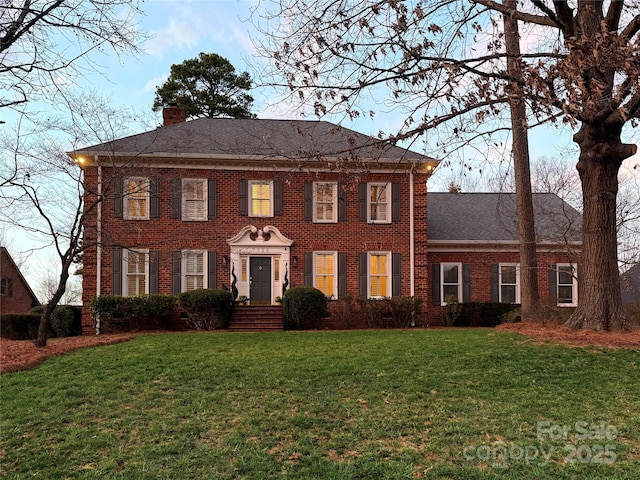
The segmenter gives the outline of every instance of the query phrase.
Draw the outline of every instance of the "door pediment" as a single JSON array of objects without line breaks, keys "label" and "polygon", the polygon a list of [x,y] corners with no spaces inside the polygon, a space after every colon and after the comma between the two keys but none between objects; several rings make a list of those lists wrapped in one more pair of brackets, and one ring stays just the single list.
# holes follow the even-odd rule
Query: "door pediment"
[{"label": "door pediment", "polygon": [[259,228],[253,225],[247,225],[240,230],[235,236],[226,241],[232,247],[240,248],[253,247],[290,247],[293,241],[284,236],[275,226],[269,225]]}]

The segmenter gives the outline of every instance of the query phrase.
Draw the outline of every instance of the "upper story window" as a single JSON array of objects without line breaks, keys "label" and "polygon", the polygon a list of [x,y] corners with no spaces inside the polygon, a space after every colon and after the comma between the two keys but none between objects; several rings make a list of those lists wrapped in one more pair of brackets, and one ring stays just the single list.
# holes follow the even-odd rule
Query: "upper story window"
[{"label": "upper story window", "polygon": [[196,289],[205,288],[205,259],[206,251],[183,251],[182,256],[182,291],[187,291]]},{"label": "upper story window", "polygon": [[390,273],[391,269],[391,256],[390,252],[370,252],[368,255],[368,298],[382,298],[391,296],[391,277]]},{"label": "upper story window", "polygon": [[325,296],[330,297],[337,298],[337,256],[336,252],[314,252],[314,287],[321,291]]},{"label": "upper story window", "polygon": [[0,281],[0,296],[12,296],[12,280],[9,278],[1,278]]},{"label": "upper story window", "polygon": [[462,301],[462,284],[461,280],[462,266],[460,263],[441,263],[441,294],[442,304],[445,305],[452,302],[458,302]]},{"label": "upper story window", "polygon": [[557,302],[558,306],[577,306],[577,278],[575,265],[569,264],[557,264],[556,269],[556,273],[557,285],[556,283]]},{"label": "upper story window", "polygon": [[391,213],[390,188],[387,188],[389,184],[381,183],[367,183],[368,192],[367,215],[367,221],[370,223],[391,223]]},{"label": "upper story window", "polygon": [[182,180],[182,220],[191,221],[201,221],[207,219],[207,200],[208,196],[207,189],[207,179],[196,179],[186,178]]},{"label": "upper story window", "polygon": [[313,187],[313,221],[319,223],[332,223],[337,222],[338,198],[338,194],[337,190],[338,186],[336,182],[314,182]]},{"label": "upper story window", "polygon": [[145,250],[136,251],[130,250],[123,250],[123,280],[122,291],[124,296],[137,296],[149,293],[149,253]]},{"label": "upper story window", "polygon": [[249,181],[249,216],[254,217],[273,217],[273,181]]},{"label": "upper story window", "polygon": [[141,177],[129,177],[124,180],[123,205],[123,218],[131,220],[145,220],[149,219],[150,189],[150,182],[149,178]]},{"label": "upper story window", "polygon": [[518,264],[499,264],[499,301],[503,303],[509,303],[516,304],[520,303],[520,272]]}]

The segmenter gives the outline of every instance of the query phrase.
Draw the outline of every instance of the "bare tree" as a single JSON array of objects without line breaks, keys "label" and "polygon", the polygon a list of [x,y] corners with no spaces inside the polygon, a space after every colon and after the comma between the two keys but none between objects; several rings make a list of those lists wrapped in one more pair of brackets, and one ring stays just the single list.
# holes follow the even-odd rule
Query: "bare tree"
[{"label": "bare tree", "polygon": [[0,107],[17,106],[57,87],[63,77],[67,81],[72,77],[97,69],[94,54],[105,53],[108,48],[115,54],[128,53],[137,54],[143,37],[137,30],[134,16],[139,13],[138,0],[16,0],[3,2],[0,11],[0,92]]},{"label": "bare tree", "polygon": [[[16,164],[16,172],[7,178],[0,173],[0,181],[4,182],[3,192],[0,196],[0,222],[15,229],[20,229],[36,239],[35,249],[49,249],[54,251],[59,262],[56,281],[47,281],[49,297],[42,314],[36,346],[44,346],[47,342],[47,331],[52,312],[66,293],[70,276],[73,272],[73,266],[85,250],[96,246],[96,235],[91,232],[85,236],[86,217],[91,215],[106,198],[98,192],[86,191],[83,170],[67,155],[66,150],[72,150],[77,143],[101,143],[122,136],[134,123],[131,117],[109,105],[105,100],[90,95],[80,98],[66,97],[68,111],[72,113],[70,118],[48,118],[37,122],[34,117],[29,118],[29,132],[1,131],[0,139],[0,162]],[[109,185],[109,179],[105,179],[105,184]]]},{"label": "bare tree", "polygon": [[391,143],[423,136],[444,155],[481,137],[499,144],[499,134],[506,128],[504,113],[514,76],[509,74],[500,17],[504,15],[519,20],[523,36],[534,32],[518,60],[521,76],[521,86],[531,124],[554,121],[571,124],[577,131],[573,139],[580,149],[578,165],[584,197],[583,257],[580,282],[581,302],[567,324],[572,327],[611,330],[635,328],[622,309],[616,251],[616,196],[618,188],[617,174],[622,161],[636,152],[636,146],[622,142],[623,127],[636,122],[640,111],[638,80],[640,73],[640,4],[637,0],[601,2],[535,0],[531,3],[505,4],[493,0],[416,2],[401,1],[356,2],[347,0],[275,2],[273,10],[260,15],[270,23],[266,41],[258,46],[274,61],[274,85],[288,88],[292,95],[313,108],[318,115],[343,112],[355,118],[365,113],[359,102],[365,97],[375,99],[380,107],[403,113],[405,120],[401,128],[386,137]]}]

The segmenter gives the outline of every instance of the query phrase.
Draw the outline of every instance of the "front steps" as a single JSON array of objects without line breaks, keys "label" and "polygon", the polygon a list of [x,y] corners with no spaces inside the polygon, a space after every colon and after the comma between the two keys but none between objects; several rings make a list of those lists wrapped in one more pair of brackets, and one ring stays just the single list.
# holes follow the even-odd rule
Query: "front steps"
[{"label": "front steps", "polygon": [[284,327],[282,307],[278,305],[268,305],[248,306],[234,305],[232,316],[228,330],[234,332],[257,332],[282,331]]}]

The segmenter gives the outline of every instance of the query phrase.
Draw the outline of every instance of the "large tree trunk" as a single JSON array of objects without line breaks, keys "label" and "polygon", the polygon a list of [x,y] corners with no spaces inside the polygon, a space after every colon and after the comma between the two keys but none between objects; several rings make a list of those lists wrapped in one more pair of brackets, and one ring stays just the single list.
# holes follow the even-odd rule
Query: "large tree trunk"
[{"label": "large tree trunk", "polygon": [[[514,17],[507,15],[503,18],[505,29],[505,42],[508,72],[511,79],[509,97],[512,132],[515,186],[516,196],[518,234],[520,249],[520,277],[522,316],[523,320],[534,320],[539,304],[539,297],[535,230],[532,195],[530,168],[530,158],[528,144],[528,134],[526,120],[526,108],[524,100],[524,94],[520,85],[522,81],[522,67],[519,61],[520,51],[518,22]],[[515,9],[516,0],[504,0],[505,5]]]},{"label": "large tree trunk", "polygon": [[618,172],[623,160],[634,153],[635,146],[622,144],[619,130],[612,132],[604,127],[595,127],[591,125],[583,125],[581,129],[574,137],[581,150],[577,167],[581,180],[583,195],[583,242],[581,267],[578,277],[578,306],[565,325],[575,329],[612,330],[632,330],[640,326],[626,317],[622,304],[617,256],[616,199],[618,188]]}]

